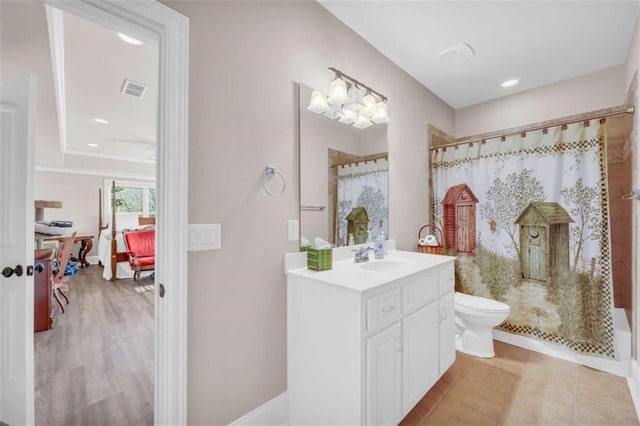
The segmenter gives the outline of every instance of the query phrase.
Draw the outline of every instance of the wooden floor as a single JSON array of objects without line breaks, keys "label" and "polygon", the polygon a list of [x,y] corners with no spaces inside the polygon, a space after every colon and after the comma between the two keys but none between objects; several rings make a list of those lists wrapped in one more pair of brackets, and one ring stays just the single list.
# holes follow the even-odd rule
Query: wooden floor
[{"label": "wooden floor", "polygon": [[404,419],[401,425],[557,425],[639,425],[627,384],[626,379],[495,341],[496,359],[475,358],[458,352],[456,362],[411,412]]},{"label": "wooden floor", "polygon": [[68,280],[70,305],[65,305],[66,313],[57,315],[57,320],[52,330],[35,333],[35,382],[36,425],[46,426],[69,425],[153,425],[153,393],[154,311],[152,281],[144,279],[139,287],[133,280],[105,281],[102,277],[102,267],[90,266]]}]

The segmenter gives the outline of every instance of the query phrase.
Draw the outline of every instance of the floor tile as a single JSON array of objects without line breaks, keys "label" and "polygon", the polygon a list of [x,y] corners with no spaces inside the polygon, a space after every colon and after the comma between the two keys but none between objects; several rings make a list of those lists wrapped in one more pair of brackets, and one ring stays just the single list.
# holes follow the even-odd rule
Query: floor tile
[{"label": "floor tile", "polygon": [[495,421],[499,419],[504,407],[509,401],[511,397],[509,394],[511,391],[496,385],[490,381],[476,381],[469,377],[463,377],[456,381],[447,393],[445,397],[464,404],[484,414]]},{"label": "floor tile", "polygon": [[[576,397],[606,406],[615,411],[629,417],[635,417],[636,415],[626,379],[596,370],[581,366],[578,371],[578,376],[576,386]],[[606,389],[606,392],[602,392],[601,389]]]},{"label": "floor tile", "polygon": [[454,426],[467,425],[471,426],[476,425],[481,426],[496,425],[497,421],[477,410],[453,399],[446,395],[422,424],[427,425]]},{"label": "floor tile", "polygon": [[608,425],[624,426],[631,425],[639,425],[637,417],[631,417],[615,409],[580,398],[576,398],[575,405],[574,420],[573,424],[578,425],[599,425],[597,426]]},{"label": "floor tile", "polygon": [[496,357],[491,359],[481,359],[458,353],[454,364],[403,421],[402,425],[487,425],[496,424],[508,426],[541,425],[545,426],[584,425],[639,425],[638,421],[625,379],[606,373],[503,343],[495,342]]}]

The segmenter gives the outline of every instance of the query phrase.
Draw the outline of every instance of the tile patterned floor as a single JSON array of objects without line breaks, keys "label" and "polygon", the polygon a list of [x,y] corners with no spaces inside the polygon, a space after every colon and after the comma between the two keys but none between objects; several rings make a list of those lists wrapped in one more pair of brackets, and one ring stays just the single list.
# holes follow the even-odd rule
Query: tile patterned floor
[{"label": "tile patterned floor", "polygon": [[407,416],[402,422],[401,426],[426,425],[512,425],[516,426],[525,425],[639,425],[627,384],[626,379],[500,342],[495,342],[496,358],[490,359],[475,358],[458,352],[456,362]]}]

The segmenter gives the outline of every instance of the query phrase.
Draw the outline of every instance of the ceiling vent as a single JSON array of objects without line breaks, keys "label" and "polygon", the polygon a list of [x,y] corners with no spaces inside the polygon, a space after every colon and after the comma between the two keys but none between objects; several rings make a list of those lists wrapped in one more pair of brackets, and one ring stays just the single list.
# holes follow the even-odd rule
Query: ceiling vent
[{"label": "ceiling vent", "polygon": [[121,92],[126,95],[134,97],[139,99],[142,98],[148,88],[148,86],[141,83],[136,82],[125,79]]},{"label": "ceiling vent", "polygon": [[465,43],[463,43],[451,47],[442,51],[438,54],[438,58],[441,63],[451,65],[460,64],[468,60],[474,56],[475,52],[471,46]]}]

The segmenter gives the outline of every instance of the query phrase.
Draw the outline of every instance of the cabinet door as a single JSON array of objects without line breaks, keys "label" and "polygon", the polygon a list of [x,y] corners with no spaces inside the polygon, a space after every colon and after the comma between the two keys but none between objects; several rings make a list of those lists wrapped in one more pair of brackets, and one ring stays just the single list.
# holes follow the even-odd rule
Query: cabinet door
[{"label": "cabinet door", "polygon": [[454,293],[450,292],[440,297],[440,374],[442,374],[454,363],[456,355],[455,344],[455,326]]},{"label": "cabinet door", "polygon": [[402,323],[403,341],[403,414],[408,413],[420,400],[429,389],[435,384],[439,377],[439,307],[438,300],[422,308],[404,319]]},{"label": "cabinet door", "polygon": [[366,339],[367,341],[367,377],[366,381],[367,391],[367,416],[366,423],[373,425],[396,424],[402,419],[401,392],[402,371],[401,334],[401,325],[397,323]]}]

